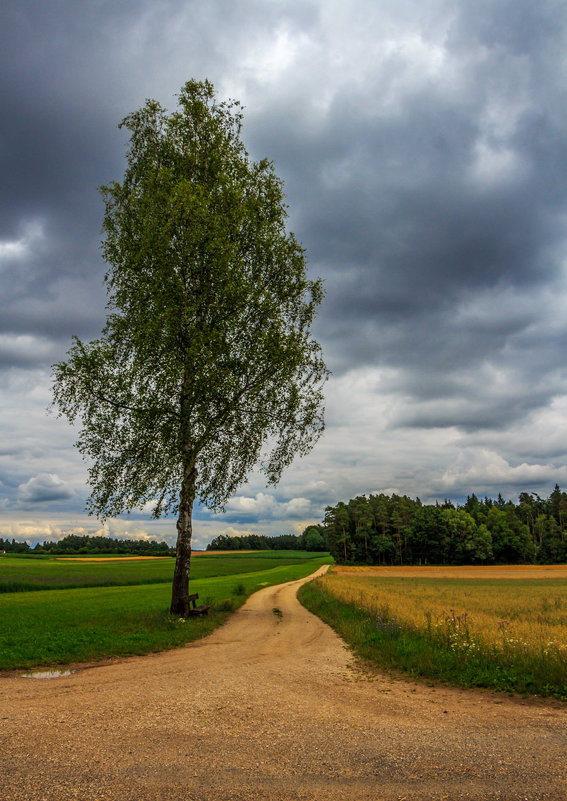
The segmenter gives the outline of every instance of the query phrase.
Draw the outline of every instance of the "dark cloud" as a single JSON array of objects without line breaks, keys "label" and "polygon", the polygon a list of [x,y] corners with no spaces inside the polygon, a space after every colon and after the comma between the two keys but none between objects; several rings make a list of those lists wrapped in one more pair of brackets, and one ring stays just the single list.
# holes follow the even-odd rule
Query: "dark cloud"
[{"label": "dark cloud", "polygon": [[[272,143],[299,204],[293,219],[316,267],[326,275],[328,296],[320,327],[335,374],[363,365],[389,365],[406,371],[405,387],[418,403],[432,394],[432,380],[439,382],[439,399],[447,372],[488,362],[497,365],[522,363],[522,383],[527,384],[562,362],[559,345],[566,333],[543,331],[547,309],[531,307],[526,300],[560,276],[564,258],[564,218],[567,196],[564,172],[557,167],[565,161],[565,140],[557,119],[564,117],[565,101],[557,90],[566,14],[555,5],[483,3],[481,9],[466,3],[456,5],[442,46],[444,65],[429,78],[415,75],[415,86],[393,98],[388,83],[412,68],[400,49],[369,83],[345,86],[315,123],[301,102],[291,112],[275,109],[259,123],[262,139]],[[412,417],[437,425],[494,426],[549,401],[557,387],[551,380],[546,388],[500,410],[489,398],[479,399],[478,414],[437,411]],[[488,303],[491,317],[462,319],[461,309],[476,297]],[[506,293],[513,289],[524,293],[521,310],[506,309]],[[493,304],[490,295],[503,301]]]},{"label": "dark cloud", "polygon": [[41,473],[19,486],[19,499],[23,505],[48,502],[62,500],[66,500],[72,498],[74,493],[56,474],[46,473]]},{"label": "dark cloud", "polygon": [[[62,358],[72,335],[95,337],[104,321],[103,265],[98,248],[103,207],[96,186],[122,175],[126,135],[115,127],[123,116],[153,96],[172,109],[175,93],[189,77],[212,79],[220,92],[241,98],[246,106],[243,139],[254,158],[271,157],[286,184],[291,226],[306,247],[312,272],[324,276],[328,294],[315,327],[335,377],[329,386],[330,402],[327,461],[338,459],[341,469],[307,461],[321,482],[305,495],[313,501],[347,486],[375,489],[380,485],[412,491],[412,481],[442,493],[482,474],[512,482],[543,480],[567,461],[567,453],[543,432],[563,419],[556,409],[567,393],[564,357],[567,341],[565,263],[567,194],[565,121],[567,105],[562,81],[567,8],[552,0],[425,0],[340,3],[298,0],[283,5],[249,0],[237,4],[145,0],[135,3],[8,0],[1,33],[0,208],[0,371],[44,371],[40,391],[21,383],[21,410],[31,408],[30,391],[45,395],[48,364]],[[277,501],[255,484],[235,501],[234,514],[300,517],[309,505],[290,507],[287,498],[301,499],[308,484],[298,467]],[[29,438],[10,389],[10,454],[3,456],[2,476],[10,476],[9,460],[29,451]],[[74,464],[46,434],[44,474],[73,475]],[[6,497],[31,474],[39,478],[37,457],[25,457],[3,489]],[[40,483],[23,490],[34,504],[48,499],[49,487]],[[520,431],[530,424],[539,432],[530,439]],[[361,393],[358,405],[344,382]],[[379,479],[384,461],[390,472]]]}]

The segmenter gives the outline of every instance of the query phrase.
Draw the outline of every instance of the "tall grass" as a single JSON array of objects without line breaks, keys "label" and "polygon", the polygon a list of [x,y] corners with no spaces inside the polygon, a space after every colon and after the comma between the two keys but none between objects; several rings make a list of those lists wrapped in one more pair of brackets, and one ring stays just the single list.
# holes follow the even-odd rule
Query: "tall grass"
[{"label": "tall grass", "polygon": [[336,573],[328,575],[301,590],[300,598],[304,604],[336,629],[359,654],[383,666],[405,670],[414,676],[423,676],[466,686],[481,686],[501,690],[554,696],[567,700],[567,582],[562,579],[538,580],[477,580],[473,579],[377,578]]}]

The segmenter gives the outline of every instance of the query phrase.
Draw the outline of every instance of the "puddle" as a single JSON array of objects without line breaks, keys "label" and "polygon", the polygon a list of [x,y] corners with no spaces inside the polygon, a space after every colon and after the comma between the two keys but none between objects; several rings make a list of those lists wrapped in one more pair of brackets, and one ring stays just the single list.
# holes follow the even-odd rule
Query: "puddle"
[{"label": "puddle", "polygon": [[22,677],[37,679],[46,679],[57,678],[71,675],[74,671],[67,670],[65,671],[56,670],[50,671],[37,672],[22,674]]}]

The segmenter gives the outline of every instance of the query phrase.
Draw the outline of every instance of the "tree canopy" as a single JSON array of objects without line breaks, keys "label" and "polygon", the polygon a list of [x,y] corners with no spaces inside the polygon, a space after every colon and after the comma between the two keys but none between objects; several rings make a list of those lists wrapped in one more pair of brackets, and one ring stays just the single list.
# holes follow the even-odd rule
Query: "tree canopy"
[{"label": "tree canopy", "polygon": [[220,509],[256,464],[265,472],[269,483],[276,483],[296,454],[306,454],[323,431],[322,385],[328,375],[319,344],[311,337],[311,324],[323,294],[321,281],[308,278],[304,250],[287,228],[283,186],[270,160],[251,161],[241,139],[242,111],[237,101],[217,102],[211,83],[190,81],[180,90],[178,109],[170,114],[153,99],[120,123],[131,134],[124,180],[100,187],[105,204],[102,251],[109,268],[105,278],[108,293],[107,320],[100,338],[86,344],[76,338],[66,360],[54,366],[54,403],[69,420],[81,419],[78,449],[91,461],[89,511],[103,518],[150,505],[156,518],[167,513],[177,514],[177,558],[172,597],[171,613],[183,613],[187,607],[193,501],[196,497],[209,508]]},{"label": "tree canopy", "polygon": [[327,542],[325,536],[325,529],[318,525],[310,525],[305,528],[301,535],[286,534],[271,536],[257,534],[241,535],[229,535],[225,534],[215,537],[207,546],[207,551],[230,550],[301,550],[315,552],[327,552]]},{"label": "tree canopy", "polygon": [[53,541],[47,540],[36,544],[33,548],[26,542],[21,542],[0,539],[0,552],[4,551],[8,553],[49,554],[127,554],[153,556],[171,556],[171,550],[167,543],[154,540],[126,539],[118,539],[97,535],[88,535],[68,534],[60,540]]},{"label": "tree canopy", "polygon": [[347,503],[341,502],[326,508],[324,530],[330,552],[337,562],[387,565],[556,563],[567,561],[567,495],[557,484],[547,500],[534,493],[521,492],[518,505],[504,499],[500,493],[497,499],[485,498],[481,502],[473,492],[461,508],[446,500],[443,504],[425,505],[406,496],[380,494],[356,497]]}]

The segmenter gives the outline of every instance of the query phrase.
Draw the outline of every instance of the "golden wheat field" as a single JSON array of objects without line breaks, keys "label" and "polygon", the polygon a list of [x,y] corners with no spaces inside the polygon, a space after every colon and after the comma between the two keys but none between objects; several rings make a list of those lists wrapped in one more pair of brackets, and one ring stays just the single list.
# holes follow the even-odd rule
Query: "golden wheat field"
[{"label": "golden wheat field", "polygon": [[443,578],[500,579],[544,579],[548,578],[567,579],[567,564],[554,564],[550,565],[516,565],[460,566],[348,566],[338,565],[333,567],[333,573],[359,574],[378,577]]},{"label": "golden wheat field", "polygon": [[563,660],[567,658],[567,565],[548,566],[442,567],[336,567],[321,580],[327,590],[339,599],[366,609],[380,619],[393,619],[401,626],[422,630],[447,632],[454,640],[456,647],[473,648],[487,646],[493,650],[529,652]]}]

